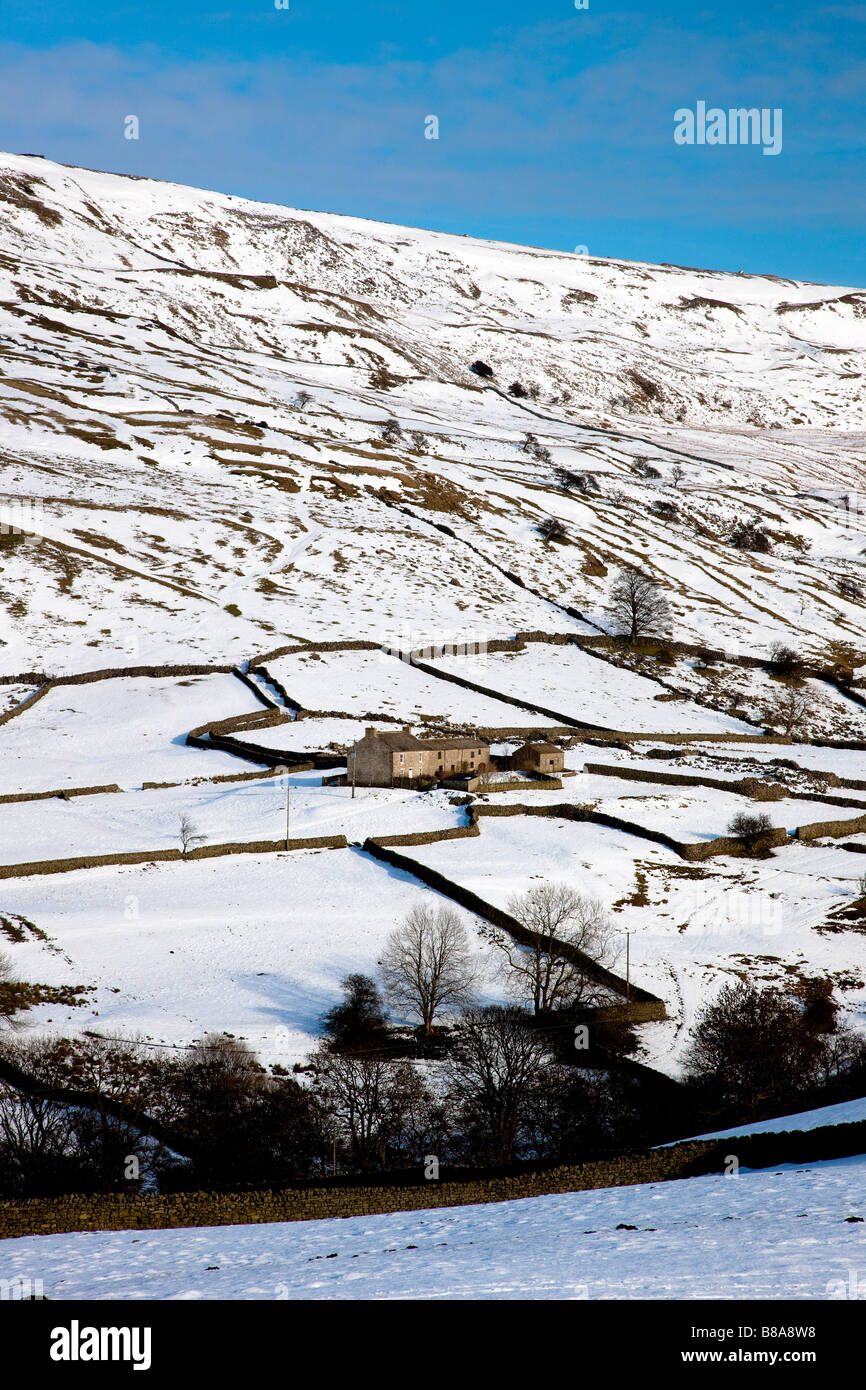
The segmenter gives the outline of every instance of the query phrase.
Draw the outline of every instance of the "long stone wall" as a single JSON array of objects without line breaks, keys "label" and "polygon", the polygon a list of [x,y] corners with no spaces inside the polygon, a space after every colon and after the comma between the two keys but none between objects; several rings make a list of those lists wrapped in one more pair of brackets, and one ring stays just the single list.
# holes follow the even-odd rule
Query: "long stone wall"
[{"label": "long stone wall", "polygon": [[670,773],[657,770],[645,770],[624,766],[586,763],[584,770],[589,774],[616,778],[622,780],[674,786],[702,786],[732,792],[760,801],[776,801],[786,797],[790,794],[784,785],[753,777],[728,780],[695,774]]},{"label": "long stone wall", "polygon": [[[663,832],[650,829],[639,824],[604,812],[567,803],[540,806],[514,803],[510,805],[480,805],[472,807],[472,814],[480,816],[502,816],[531,815],[593,823],[662,845],[688,862],[701,862],[717,855],[740,857],[749,854],[741,840],[731,837],[718,837],[707,841],[681,842]],[[790,841],[786,829],[778,828],[761,837],[767,848],[781,847]]]},{"label": "long stone wall", "polygon": [[58,797],[66,799],[75,797],[117,793],[122,793],[121,787],[116,784],[106,784],[87,787],[68,787],[39,792],[10,793],[0,795],[0,804],[11,804]]},{"label": "long stone wall", "polygon": [[44,679],[44,683],[20,704],[0,716],[0,725],[32,708],[33,704],[45,697],[54,687],[89,684],[111,679],[145,677],[164,678],[217,674],[239,674],[231,664],[186,664],[182,665],[167,665],[137,666],[125,668],[107,668]]},{"label": "long stone wall", "polygon": [[383,1181],[344,1181],[271,1191],[231,1193],[196,1192],[166,1195],[101,1194],[0,1201],[0,1238],[82,1231],[171,1229],[332,1219],[480,1204],[683,1179],[726,1172],[731,1154],[745,1167],[766,1168],[788,1163],[803,1165],[866,1152],[866,1122],[798,1131],[699,1141],[695,1140],[578,1164],[504,1173],[482,1172],[465,1177],[420,1183],[413,1175],[387,1175]]},{"label": "long stone wall", "polygon": [[436,667],[418,658],[413,651],[408,657],[412,666],[428,675],[517,708],[539,713],[548,717],[558,724],[574,729],[582,729],[596,731],[598,726],[563,714],[541,705],[533,704],[505,694]]},{"label": "long stone wall", "polygon": [[[732,792],[759,801],[777,801],[789,798],[821,802],[826,804],[866,809],[866,803],[860,800],[829,794],[796,790],[792,791],[782,783],[772,782],[754,776],[728,780],[697,774],[681,774],[613,765],[586,763],[585,768],[586,773],[626,780],[663,785],[686,786],[698,786]],[[837,777],[836,784],[850,786],[866,786],[854,781],[844,783]]]},{"label": "long stone wall", "polygon": [[375,841],[376,845],[385,847],[422,845],[436,843],[443,841],[470,837],[476,837],[480,835],[480,827],[474,822],[468,825],[440,830],[376,836]]},{"label": "long stone wall", "polygon": [[183,854],[181,850],[173,848],[112,853],[103,855],[70,857],[59,859],[27,862],[0,866],[0,879],[58,874],[100,867],[170,861],[192,861],[229,855],[248,854],[263,854],[304,849],[334,849],[347,848],[348,843],[345,834],[301,839],[275,840],[204,845]]},{"label": "long stone wall", "polygon": [[806,841],[824,837],[835,838],[846,835],[862,833],[866,830],[866,814],[853,819],[845,820],[832,820],[811,823],[795,828],[794,835],[799,841]]}]

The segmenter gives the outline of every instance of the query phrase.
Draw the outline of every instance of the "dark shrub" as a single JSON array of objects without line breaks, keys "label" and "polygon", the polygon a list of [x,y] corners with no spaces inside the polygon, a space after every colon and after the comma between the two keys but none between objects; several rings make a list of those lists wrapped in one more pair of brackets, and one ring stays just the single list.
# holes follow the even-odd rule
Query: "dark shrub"
[{"label": "dark shrub", "polygon": [[736,525],[729,538],[729,544],[740,550],[757,553],[770,553],[772,548],[769,534],[755,522],[741,522]]},{"label": "dark shrub", "polygon": [[803,661],[800,655],[796,650],[781,642],[775,642],[771,647],[768,668],[775,674],[788,677],[798,674],[803,670]]},{"label": "dark shrub", "polygon": [[674,521],[679,518],[679,511],[677,507],[674,503],[663,500],[655,500],[650,507],[650,511],[660,519]]},{"label": "dark shrub", "polygon": [[734,815],[729,823],[728,830],[731,835],[739,839],[750,852],[758,850],[774,827],[770,818],[766,813],[744,812],[739,812]]},{"label": "dark shrub", "polygon": [[634,461],[631,466],[633,472],[643,479],[657,479],[661,477],[660,471],[650,464],[646,458],[642,457],[638,457]]},{"label": "dark shrub", "polygon": [[554,471],[554,478],[558,485],[567,490],[586,495],[597,494],[600,490],[598,482],[592,474],[581,472],[574,472],[564,467],[557,467]]},{"label": "dark shrub", "polygon": [[537,532],[547,543],[556,542],[561,542],[567,539],[567,530],[562,521],[556,518],[546,518],[537,524]]},{"label": "dark shrub", "polygon": [[795,1002],[773,989],[761,989],[744,981],[724,986],[715,1002],[703,1008],[694,1027],[686,1060],[689,1081],[704,1088],[709,1105],[721,1111],[731,1109],[749,1119],[792,1102],[798,1094],[807,1090],[815,1075],[817,1061],[810,1031],[803,1024],[801,1013]]},{"label": "dark shrub", "polygon": [[840,595],[852,601],[862,601],[864,595],[862,586],[857,580],[849,576],[842,576],[839,580],[838,586]]},{"label": "dark shrub", "polygon": [[382,1046],[387,1041],[387,1022],[383,1000],[375,980],[360,973],[352,973],[343,980],[344,999],[325,1014],[323,1019],[327,1047],[334,1051],[350,1052],[354,1050],[365,1050]]}]

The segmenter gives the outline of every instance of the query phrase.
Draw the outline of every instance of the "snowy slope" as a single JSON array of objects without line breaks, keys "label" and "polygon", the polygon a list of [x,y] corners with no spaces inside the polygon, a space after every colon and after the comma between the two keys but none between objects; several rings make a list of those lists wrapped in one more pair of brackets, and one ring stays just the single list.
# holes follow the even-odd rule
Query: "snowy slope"
[{"label": "snowy slope", "polygon": [[716,1176],[483,1205],[327,1221],[199,1229],[39,1236],[0,1242],[0,1278],[42,1279],[47,1298],[64,1299],[422,1299],[817,1299],[857,1297],[857,1282],[850,1293],[850,1271],[862,1270],[864,1227],[845,1218],[863,1215],[866,1159],[858,1157],[775,1171],[741,1171],[737,1178]]},{"label": "snowy slope", "polygon": [[[592,630],[563,612],[566,603],[603,626],[606,574],[618,561],[637,559],[665,578],[680,633],[761,650],[794,623],[807,644],[860,640],[864,612],[837,588],[862,562],[864,297],[855,289],[597,260],[282,208],[147,180],[69,169],[35,157],[0,156],[0,441],[4,502],[26,533],[4,546],[0,633],[9,674],[51,664],[85,670],[97,655],[125,662],[198,655],[238,659],[286,638],[365,636],[402,646],[501,635],[521,628]],[[757,519],[775,537],[771,558],[735,551],[725,541],[737,520]],[[476,357],[490,362],[500,392],[519,379],[538,399],[503,397],[467,370]],[[557,465],[593,475],[600,491],[565,495],[551,472]],[[552,514],[568,525],[568,544],[545,545],[534,528]],[[652,510],[660,500],[679,509],[673,521]],[[551,460],[523,448],[529,430]],[[402,431],[388,441],[381,429],[390,416]],[[676,462],[686,473],[678,488],[670,486]]]}]

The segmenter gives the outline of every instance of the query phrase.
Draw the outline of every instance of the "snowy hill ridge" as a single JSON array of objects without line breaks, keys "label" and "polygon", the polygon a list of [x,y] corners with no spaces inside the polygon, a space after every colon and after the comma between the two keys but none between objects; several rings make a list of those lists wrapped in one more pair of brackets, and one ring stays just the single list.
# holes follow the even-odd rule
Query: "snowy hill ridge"
[{"label": "snowy hill ridge", "polygon": [[[863,426],[862,373],[866,348],[866,291],[851,286],[825,287],[767,276],[738,275],[578,256],[261,203],[150,180],[67,168],[35,157],[0,155],[5,251],[41,273],[80,279],[81,305],[145,317],[173,307],[180,330],[194,316],[202,346],[271,351],[285,334],[312,341],[319,334],[333,367],[376,364],[376,342],[389,370],[437,371],[465,388],[465,368],[473,352],[498,360],[517,376],[543,370],[550,383],[573,394],[575,406],[594,412],[628,406],[691,422]],[[207,278],[239,277],[229,290],[246,290],[247,312],[241,315]],[[354,345],[344,334],[348,326],[362,340]],[[98,268],[99,284],[89,284],[88,272]],[[639,369],[647,386],[628,376]]]},{"label": "snowy hill ridge", "polygon": [[[794,625],[814,650],[832,637],[856,644],[864,629],[856,592],[863,545],[865,291],[746,276],[608,261],[279,207],[149,180],[68,168],[34,156],[0,155],[0,505],[5,535],[0,576],[0,662],[5,673],[177,660],[244,660],[286,638],[308,641],[358,636],[399,646],[531,629],[583,632],[604,629],[610,566],[636,562],[665,577],[679,636],[760,652]],[[728,543],[732,528],[743,521],[769,530],[772,555],[743,554]],[[554,516],[567,528],[562,545],[544,542],[538,528]],[[587,488],[562,487],[562,469],[591,477]],[[479,359],[495,374],[486,380],[469,369]]]}]

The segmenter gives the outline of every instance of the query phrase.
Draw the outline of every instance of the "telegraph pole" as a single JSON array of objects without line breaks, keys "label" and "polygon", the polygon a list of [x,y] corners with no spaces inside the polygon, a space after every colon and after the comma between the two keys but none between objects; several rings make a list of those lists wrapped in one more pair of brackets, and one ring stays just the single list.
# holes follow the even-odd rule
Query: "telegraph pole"
[{"label": "telegraph pole", "polygon": [[287,851],[289,850],[290,826],[290,777],[287,772],[286,779],[286,834],[285,838],[286,842],[285,846]]}]

